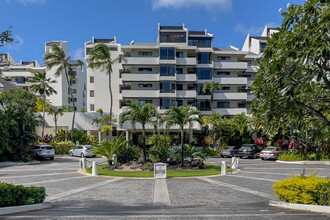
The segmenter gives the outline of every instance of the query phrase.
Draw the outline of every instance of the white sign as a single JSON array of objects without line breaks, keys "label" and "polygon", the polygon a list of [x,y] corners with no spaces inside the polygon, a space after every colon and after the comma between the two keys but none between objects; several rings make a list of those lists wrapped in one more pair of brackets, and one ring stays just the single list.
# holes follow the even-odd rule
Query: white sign
[{"label": "white sign", "polygon": [[155,164],[154,165],[154,177],[157,178],[166,178],[167,174],[166,166],[168,166],[164,163],[157,163]]}]

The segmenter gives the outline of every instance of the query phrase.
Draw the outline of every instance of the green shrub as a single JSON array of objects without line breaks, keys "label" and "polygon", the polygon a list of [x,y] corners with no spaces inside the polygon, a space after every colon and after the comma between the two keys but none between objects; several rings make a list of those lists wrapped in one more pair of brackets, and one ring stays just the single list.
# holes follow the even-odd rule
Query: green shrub
[{"label": "green shrub", "polygon": [[55,151],[56,156],[57,155],[64,154],[69,154],[69,152],[74,146],[75,148],[75,144],[70,141],[64,141],[60,142],[52,142],[51,144],[53,147]]},{"label": "green shrub", "polygon": [[134,145],[132,146],[127,147],[127,149],[125,151],[128,157],[128,161],[138,161],[140,157],[142,152],[141,153],[141,149],[137,146]]},{"label": "green shrub", "polygon": [[273,185],[274,190],[277,197],[281,200],[286,202],[295,203],[307,204],[318,205],[330,205],[330,180],[327,178],[317,178],[315,172],[309,176],[305,178],[304,174],[300,176],[294,176],[293,173],[291,178],[283,179]]},{"label": "green shrub", "polygon": [[208,156],[218,156],[220,155],[220,151],[218,150],[213,150],[209,148],[204,148],[206,149],[202,149],[201,151],[203,155]]},{"label": "green shrub", "polygon": [[33,186],[29,187],[25,187],[21,185],[15,185],[4,183],[0,183],[0,207],[10,206],[25,205],[29,205],[43,202],[46,196],[44,187],[37,187]]},{"label": "green shrub", "polygon": [[148,162],[145,164],[146,169],[147,168],[154,166],[151,164],[153,163]]},{"label": "green shrub", "polygon": [[299,153],[295,153],[290,151],[286,152],[285,152],[281,154],[280,154],[278,159],[280,160],[291,161],[300,161],[304,160],[304,156]]},{"label": "green shrub", "polygon": [[154,162],[166,162],[170,155],[169,148],[165,146],[160,146],[158,147],[154,146],[147,152],[151,155]]}]

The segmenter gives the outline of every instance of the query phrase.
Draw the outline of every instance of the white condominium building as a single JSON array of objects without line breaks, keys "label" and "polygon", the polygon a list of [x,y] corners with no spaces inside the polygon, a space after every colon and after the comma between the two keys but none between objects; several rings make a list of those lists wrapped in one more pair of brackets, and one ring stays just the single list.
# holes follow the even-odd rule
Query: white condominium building
[{"label": "white condominium building", "polygon": [[[116,116],[121,113],[127,104],[132,102],[151,103],[155,105],[161,113],[172,106],[195,106],[204,114],[211,114],[211,96],[202,92],[203,83],[212,81],[219,82],[222,86],[222,90],[214,92],[213,111],[229,117],[242,113],[248,113],[249,104],[251,100],[250,87],[255,78],[257,71],[257,61],[259,54],[252,51],[241,51],[235,47],[223,48],[213,46],[213,35],[204,31],[190,31],[183,26],[158,26],[158,41],[153,43],[138,43],[132,42],[128,45],[121,46],[115,39],[94,39],[90,42],[85,43],[86,58],[90,49],[98,43],[106,43],[109,47],[113,58],[119,55],[121,50],[127,61],[114,66],[112,76],[112,87],[114,100],[113,111]],[[105,112],[109,112],[109,99],[108,76],[98,70],[92,70],[87,68],[87,79],[87,111],[92,112],[102,108]]]},{"label": "white condominium building", "polygon": [[[72,102],[74,102],[76,107],[76,111],[86,111],[86,71],[84,67],[82,68],[79,66],[77,61],[71,59],[71,68],[75,71],[76,79],[70,81],[71,86],[73,94],[73,99],[71,98],[66,76],[64,71],[62,71],[61,75],[57,76],[55,74],[57,67],[53,67],[52,69],[46,69],[47,77],[51,77],[53,79],[57,81],[57,83],[51,85],[57,92],[57,94],[53,94],[47,98],[51,100],[52,105],[57,106],[64,106],[62,105],[73,107]],[[52,41],[45,43],[45,53],[48,53],[52,51],[52,46],[56,45],[62,48],[68,57],[68,41]]]}]

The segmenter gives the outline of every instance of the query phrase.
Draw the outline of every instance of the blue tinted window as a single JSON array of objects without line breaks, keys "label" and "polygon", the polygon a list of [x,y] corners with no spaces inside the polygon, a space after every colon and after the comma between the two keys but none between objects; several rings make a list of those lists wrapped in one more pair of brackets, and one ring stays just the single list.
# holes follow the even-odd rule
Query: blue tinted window
[{"label": "blue tinted window", "polygon": [[169,48],[161,47],[160,50],[160,59],[166,59],[170,60],[175,59],[175,48]]},{"label": "blue tinted window", "polygon": [[212,79],[212,73],[211,69],[202,68],[198,68],[200,69],[197,69],[197,75],[198,79]]},{"label": "blue tinted window", "polygon": [[174,76],[175,74],[175,65],[171,65],[163,64],[164,65],[160,65],[160,76]]},{"label": "blue tinted window", "polygon": [[160,101],[160,105],[162,109],[169,109],[171,106],[171,102],[170,98],[161,98]]},{"label": "blue tinted window", "polygon": [[205,47],[211,47],[211,45],[212,39],[210,38],[193,37],[189,37],[188,41],[188,45],[190,46]]},{"label": "blue tinted window", "polygon": [[209,111],[211,109],[210,106],[210,100],[197,100],[197,108],[202,111]]},{"label": "blue tinted window", "polygon": [[206,52],[201,52],[203,53],[198,53],[198,57],[197,58],[198,60],[198,64],[209,64],[211,61],[210,56],[211,58],[211,54]]}]

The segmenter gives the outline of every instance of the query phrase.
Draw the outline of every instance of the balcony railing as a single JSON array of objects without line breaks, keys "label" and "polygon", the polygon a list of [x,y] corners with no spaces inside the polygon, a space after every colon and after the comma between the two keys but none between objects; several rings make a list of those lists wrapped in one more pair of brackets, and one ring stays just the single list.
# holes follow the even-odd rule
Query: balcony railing
[{"label": "balcony railing", "polygon": [[155,82],[159,81],[159,74],[122,74],[122,81],[125,82]]},{"label": "balcony railing", "polygon": [[126,63],[123,63],[123,65],[159,65],[159,58],[157,57],[127,57],[126,59]]},{"label": "balcony railing", "polygon": [[179,65],[196,65],[196,59],[195,57],[193,58],[188,57],[184,58],[177,58],[176,61],[177,61],[176,64]]},{"label": "balcony railing", "polygon": [[231,92],[227,92],[225,93],[215,93],[214,96],[214,100],[247,100],[247,93]]},{"label": "balcony railing", "polygon": [[176,93],[176,97],[179,98],[194,98],[195,100],[196,96],[196,91],[192,90],[177,90]]},{"label": "balcony railing", "polygon": [[185,82],[185,81],[190,82],[194,82],[198,79],[197,78],[196,74],[176,74],[176,81],[180,81]]},{"label": "balcony railing", "polygon": [[214,62],[213,63],[213,67],[217,69],[236,70],[246,70],[247,68],[247,63],[245,62],[224,62],[216,61]]},{"label": "balcony railing", "polygon": [[247,83],[247,78],[239,77],[220,77],[214,76],[213,78],[215,82],[218,82],[225,85],[246,85]]},{"label": "balcony railing", "polygon": [[122,90],[122,97],[125,98],[158,98],[159,96],[159,90],[153,90],[147,89],[149,90]]}]

